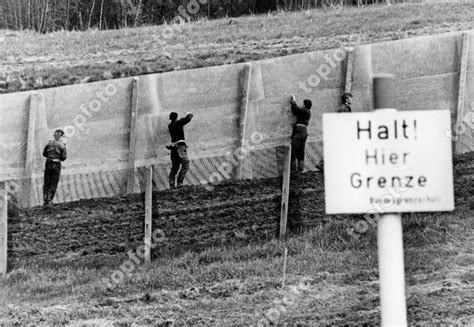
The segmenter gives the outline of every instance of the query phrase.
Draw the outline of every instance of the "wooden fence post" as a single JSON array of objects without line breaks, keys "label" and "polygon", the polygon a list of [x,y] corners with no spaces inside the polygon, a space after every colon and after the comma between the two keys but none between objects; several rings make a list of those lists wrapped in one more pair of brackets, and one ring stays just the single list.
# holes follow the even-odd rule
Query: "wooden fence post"
[{"label": "wooden fence post", "polygon": [[291,143],[285,147],[284,169],[283,172],[283,180],[282,193],[281,204],[280,227],[280,238],[284,238],[286,236],[287,226],[288,207],[289,201],[290,176],[291,162]]},{"label": "wooden fence post", "polygon": [[[246,129],[246,125],[248,106],[249,101],[250,87],[252,68],[251,64],[248,64],[244,67],[243,76],[241,80],[242,97],[240,111],[240,119],[239,128],[240,132],[239,147],[244,149],[245,145]],[[238,164],[236,176],[238,180],[242,178],[243,164],[243,160],[242,156],[238,156]]]},{"label": "wooden fence post", "polygon": [[463,152],[463,145],[461,141],[461,135],[458,135],[458,131],[462,131],[462,125],[465,124],[464,119],[464,109],[466,89],[467,73],[468,58],[469,42],[469,33],[465,31],[462,35],[462,47],[460,67],[459,86],[457,108],[455,131],[452,135],[456,135],[455,140],[455,154],[460,154],[466,151],[465,149]]},{"label": "wooden fence post", "polygon": [[34,164],[36,148],[35,142],[36,122],[36,115],[38,108],[39,97],[37,93],[33,93],[30,95],[29,116],[27,138],[27,142],[25,160],[25,164],[24,175],[22,183],[22,194],[20,203],[23,208],[31,207],[31,195],[32,179],[34,168]]},{"label": "wooden fence post", "polygon": [[136,140],[136,126],[138,107],[138,100],[139,78],[135,77],[132,81],[132,88],[131,111],[130,128],[129,149],[129,153],[127,175],[127,194],[132,194],[134,190],[135,178],[135,162]]},{"label": "wooden fence post", "polygon": [[8,211],[8,189],[7,182],[3,181],[4,182],[0,182],[0,274],[5,275],[7,271],[7,235],[8,235],[7,231]]},{"label": "wooden fence post", "polygon": [[151,260],[151,248],[152,226],[152,187],[153,171],[153,167],[147,167],[146,174],[146,179],[145,202],[145,229],[144,233],[145,237],[145,262],[150,264]]}]

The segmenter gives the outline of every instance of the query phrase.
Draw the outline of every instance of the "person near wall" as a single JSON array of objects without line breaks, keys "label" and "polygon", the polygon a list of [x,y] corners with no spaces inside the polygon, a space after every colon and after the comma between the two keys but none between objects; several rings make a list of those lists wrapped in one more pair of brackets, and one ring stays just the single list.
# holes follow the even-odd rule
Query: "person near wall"
[{"label": "person near wall", "polygon": [[352,112],[352,106],[351,108],[353,95],[350,93],[345,92],[341,97],[342,104],[340,108],[337,112],[339,113],[344,112],[348,113]]},{"label": "person near wall", "polygon": [[175,111],[168,116],[171,121],[168,127],[171,138],[171,145],[165,147],[171,151],[171,160],[172,166],[170,171],[169,180],[170,188],[182,187],[185,176],[189,169],[190,161],[187,154],[187,144],[185,143],[184,126],[190,122],[194,115],[188,112],[184,118],[178,119],[178,115]]},{"label": "person near wall", "polygon": [[296,118],[296,121],[293,126],[293,130],[291,138],[292,143],[291,160],[291,169],[292,173],[302,173],[304,169],[305,147],[308,135],[307,129],[311,116],[311,110],[312,104],[311,100],[305,99],[303,102],[303,107],[299,107],[296,103],[295,95],[291,95],[290,102],[291,107],[291,111]]},{"label": "person near wall", "polygon": [[62,161],[66,160],[67,156],[67,152],[65,144],[61,140],[64,135],[64,130],[59,129],[54,132],[54,140],[49,141],[49,143],[45,146],[43,151],[43,155],[46,159],[44,175],[43,196],[43,202],[45,206],[51,203],[55,195],[60,177],[62,164],[61,166]]},{"label": "person near wall", "polygon": [[[351,113],[352,111],[352,106],[351,108],[353,95],[351,93],[345,92],[341,97],[342,104],[340,108],[336,111],[339,113]],[[321,159],[319,163],[316,167],[320,172],[324,172],[324,159]]]}]

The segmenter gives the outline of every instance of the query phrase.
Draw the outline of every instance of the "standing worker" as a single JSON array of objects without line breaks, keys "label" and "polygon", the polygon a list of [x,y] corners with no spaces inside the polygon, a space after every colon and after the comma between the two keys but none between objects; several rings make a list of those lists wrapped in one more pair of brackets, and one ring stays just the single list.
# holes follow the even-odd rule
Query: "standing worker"
[{"label": "standing worker", "polygon": [[64,135],[64,130],[59,129],[54,132],[54,140],[49,141],[49,142],[45,147],[43,151],[43,155],[46,159],[44,177],[43,193],[43,197],[44,205],[48,205],[53,199],[55,195],[60,177],[61,171],[61,162],[66,160],[67,156],[66,145],[60,140]]},{"label": "standing worker", "polygon": [[178,113],[173,112],[168,116],[171,121],[168,127],[171,138],[171,145],[167,146],[167,149],[171,150],[171,159],[172,165],[169,177],[170,188],[176,188],[176,176],[178,173],[177,182],[177,186],[178,188],[182,187],[185,175],[189,169],[190,161],[187,154],[187,146],[185,142],[184,126],[190,122],[194,115],[188,112],[185,117],[178,120]]},{"label": "standing worker", "polygon": [[[336,112],[341,113],[351,113],[352,111],[352,107],[351,107],[353,95],[351,93],[345,92],[341,97],[342,105],[338,111]],[[324,172],[324,159],[321,159],[319,163],[316,167],[320,172]]]},{"label": "standing worker", "polygon": [[296,121],[293,126],[293,130],[291,140],[292,140],[291,163],[291,171],[293,172],[302,173],[304,169],[305,147],[308,134],[307,129],[311,116],[311,112],[312,102],[306,98],[303,102],[304,107],[300,107],[296,104],[294,95],[291,95],[290,103],[291,105],[291,110],[294,116],[296,116]]}]

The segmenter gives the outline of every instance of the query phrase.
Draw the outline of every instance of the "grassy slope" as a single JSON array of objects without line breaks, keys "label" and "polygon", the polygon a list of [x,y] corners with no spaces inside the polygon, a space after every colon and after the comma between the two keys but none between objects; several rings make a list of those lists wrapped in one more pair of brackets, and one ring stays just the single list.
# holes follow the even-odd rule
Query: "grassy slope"
[{"label": "grassy slope", "polygon": [[[5,294],[0,300],[0,321],[62,323],[92,321],[96,322],[147,323],[174,320],[179,323],[202,324],[254,323],[283,301],[285,310],[278,318],[279,323],[378,324],[380,319],[375,231],[372,227],[356,241],[345,232],[356,222],[346,217],[331,217],[315,229],[289,239],[286,244],[289,250],[287,286],[281,290],[282,256],[285,244],[276,241],[233,248],[211,248],[199,253],[186,253],[175,258],[165,257],[158,258],[149,266],[141,265],[122,283],[110,291],[101,281],[119,267],[127,256],[81,255],[55,260],[48,258],[28,258],[15,262],[13,269],[0,284]],[[409,322],[429,326],[440,322],[459,325],[473,323],[474,279],[472,268],[474,264],[474,202],[474,153],[462,157],[455,166],[455,184],[456,210],[451,213],[439,213],[404,215],[404,237],[408,316]],[[311,192],[306,197],[314,197]]]},{"label": "grassy slope", "polygon": [[[122,285],[113,291],[107,291],[98,278],[109,276],[120,261],[110,262],[109,267],[96,271],[93,259],[55,263],[24,264],[9,275],[6,281],[9,300],[0,310],[4,319],[10,316],[14,321],[60,323],[104,318],[111,321],[144,323],[172,319],[182,323],[253,323],[291,292],[292,285],[298,287],[302,295],[292,304],[287,307],[288,313],[279,318],[279,322],[379,323],[378,300],[377,264],[373,229],[364,237],[362,246],[356,242],[344,243],[337,239],[331,225],[288,240],[289,254],[287,288],[280,290],[283,245],[276,242],[236,249],[211,249],[197,255],[187,254],[175,259],[159,259],[150,267],[141,267]],[[465,208],[458,208],[455,214],[436,214],[413,217],[406,225],[405,238],[411,238],[412,242],[406,242],[407,281],[408,291],[407,297],[410,321],[431,325],[436,322],[467,324],[472,316],[473,287],[474,277],[472,273],[473,254],[468,245],[473,243],[473,222]],[[320,242],[331,242],[332,250],[321,246]],[[440,234],[447,235],[441,241]],[[152,296],[146,300],[145,294]]]},{"label": "grassy slope", "polygon": [[0,69],[9,72],[11,80],[6,91],[10,92],[158,72],[248,61],[347,45],[395,39],[474,28],[474,4],[453,4],[378,6],[363,9],[351,8],[324,11],[319,10],[291,13],[279,13],[271,15],[204,21],[188,24],[182,32],[175,30],[164,46],[158,41],[163,40],[163,26],[146,27],[111,31],[63,32],[41,35],[33,33],[0,31],[0,40],[6,35],[5,39],[0,48]]}]

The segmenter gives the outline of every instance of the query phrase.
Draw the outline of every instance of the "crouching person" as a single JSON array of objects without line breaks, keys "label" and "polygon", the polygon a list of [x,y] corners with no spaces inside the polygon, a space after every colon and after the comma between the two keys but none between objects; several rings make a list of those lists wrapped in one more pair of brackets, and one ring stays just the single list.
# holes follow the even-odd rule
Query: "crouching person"
[{"label": "crouching person", "polygon": [[167,149],[171,150],[171,161],[172,165],[169,177],[170,188],[182,187],[185,176],[189,169],[190,161],[187,152],[187,144],[185,143],[184,126],[190,122],[194,114],[188,113],[184,118],[178,119],[178,115],[176,112],[172,112],[169,117],[171,121],[168,127],[171,138],[171,145],[167,146]]},{"label": "crouching person", "polygon": [[61,171],[61,162],[66,160],[67,156],[66,145],[60,140],[64,136],[64,132],[59,129],[54,132],[54,140],[49,141],[49,142],[45,147],[43,151],[43,155],[46,159],[44,176],[43,195],[43,201],[44,205],[48,205],[53,199],[55,195],[60,177]]}]

